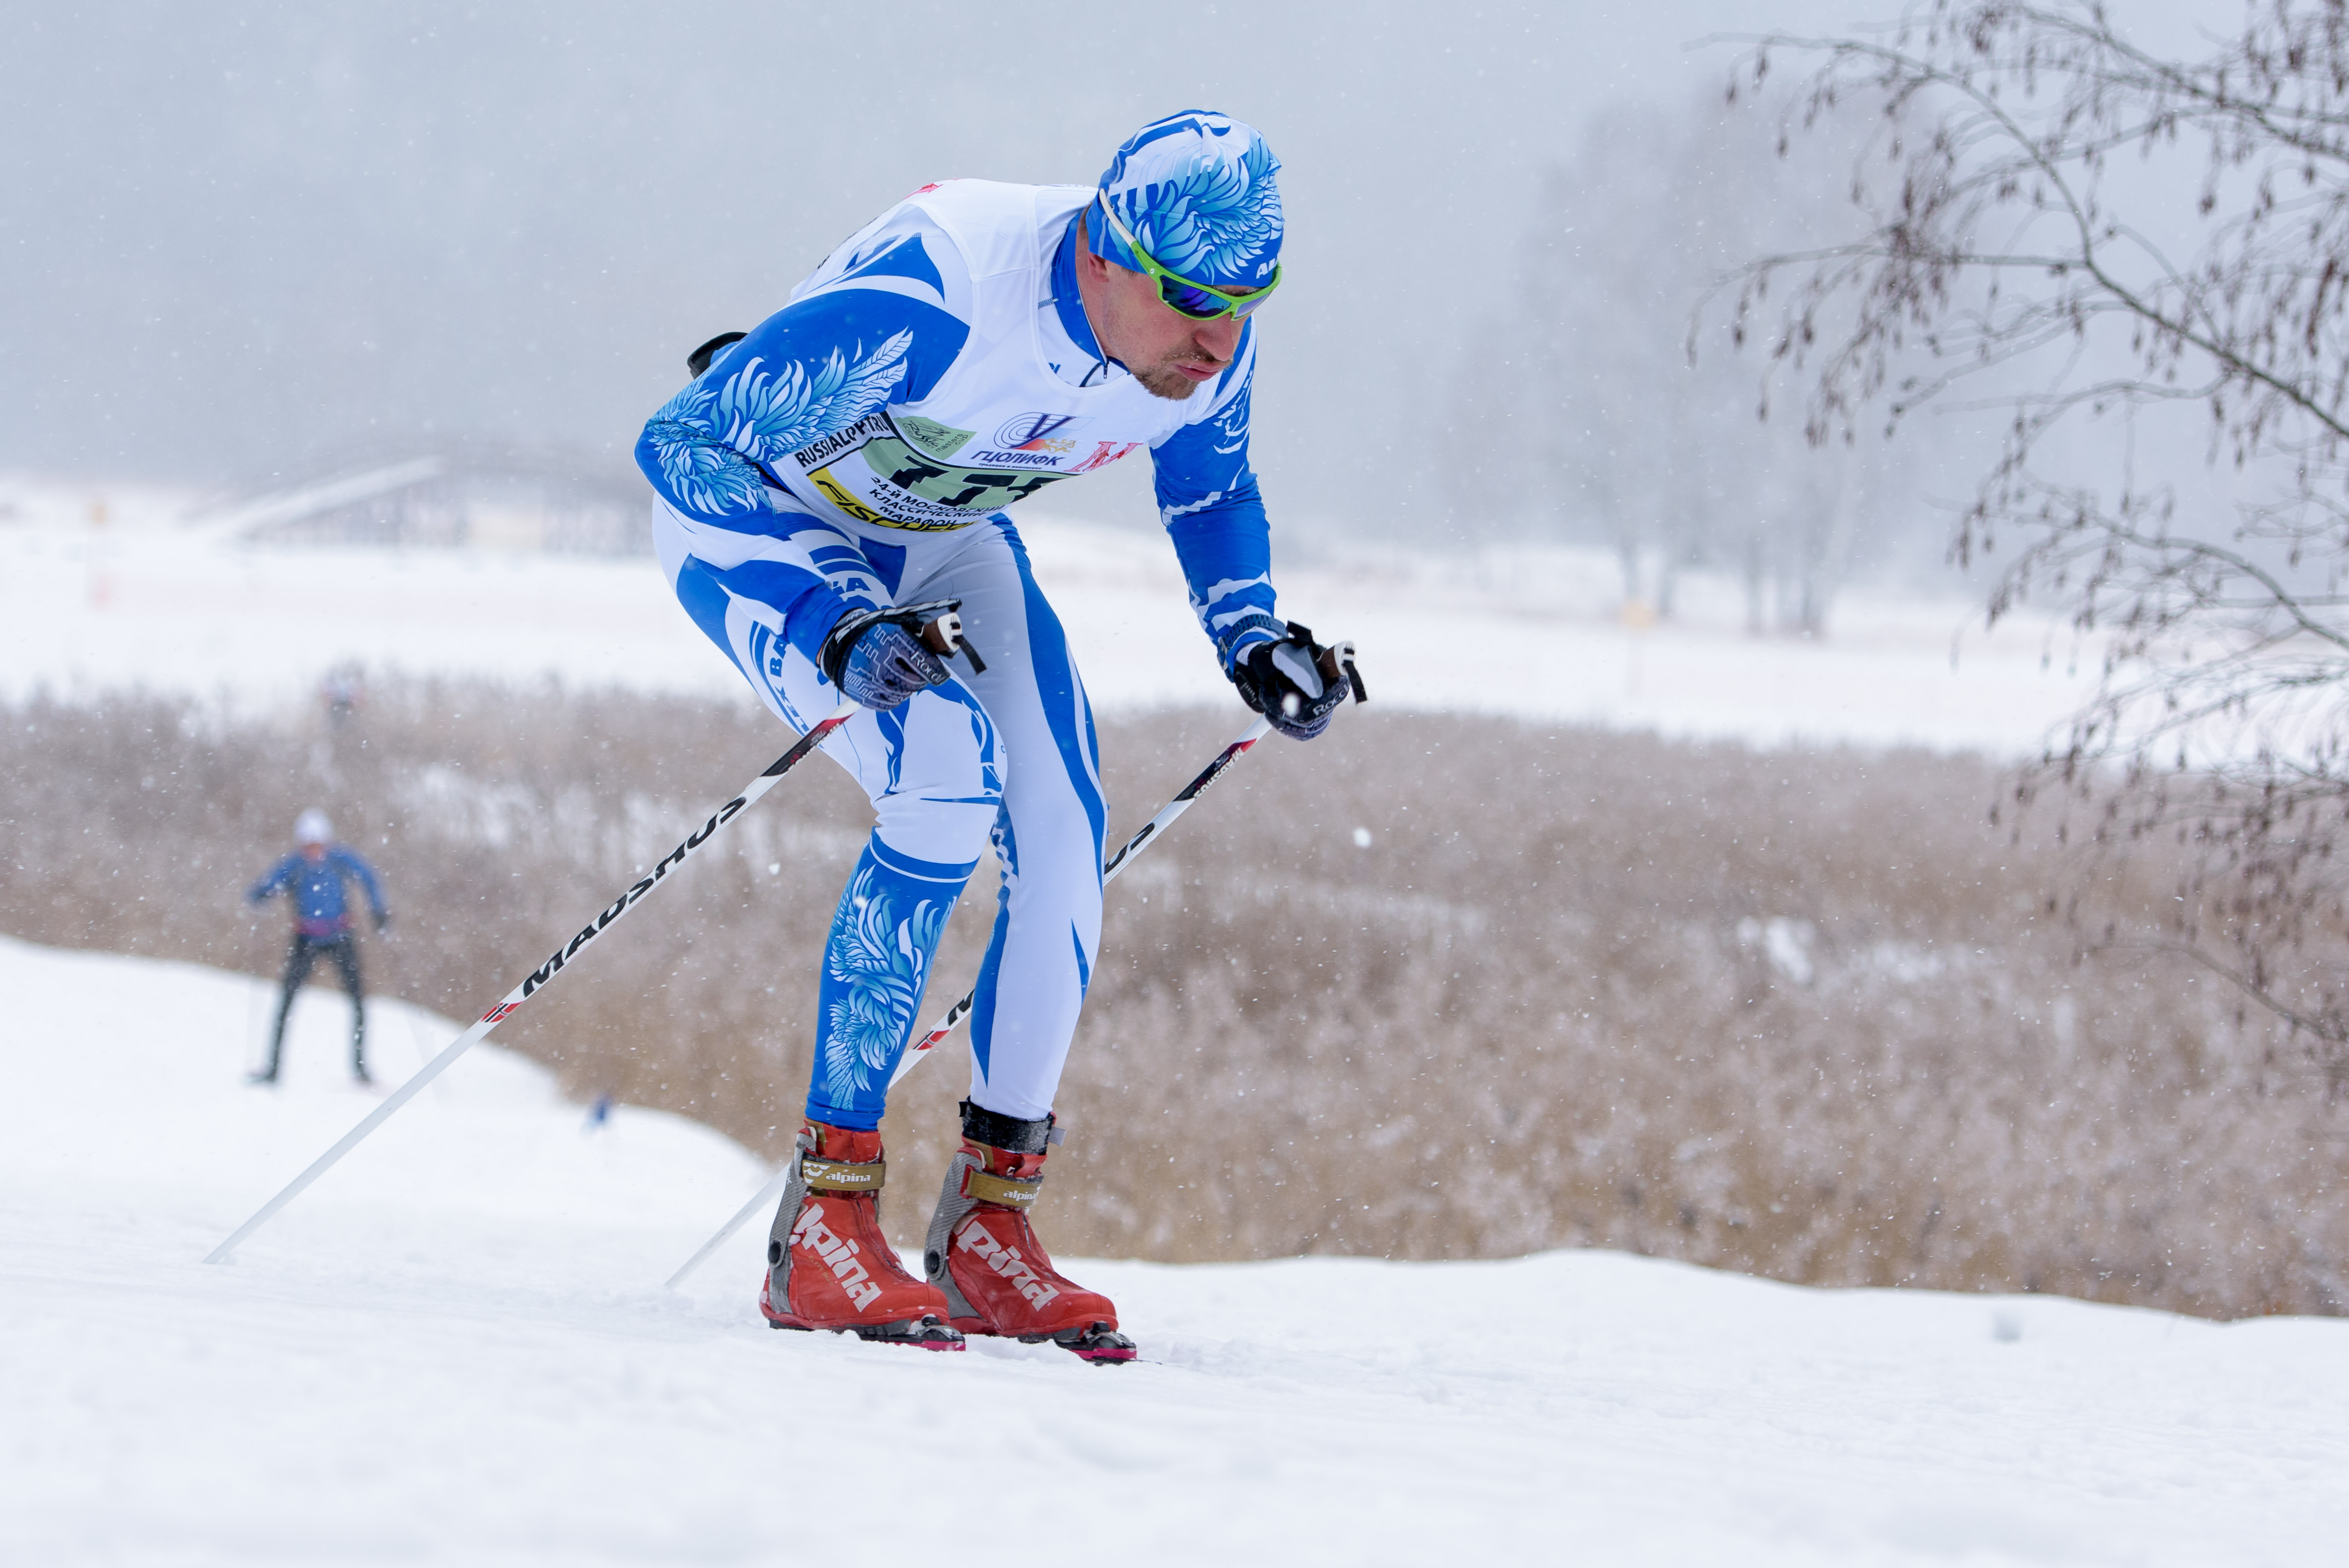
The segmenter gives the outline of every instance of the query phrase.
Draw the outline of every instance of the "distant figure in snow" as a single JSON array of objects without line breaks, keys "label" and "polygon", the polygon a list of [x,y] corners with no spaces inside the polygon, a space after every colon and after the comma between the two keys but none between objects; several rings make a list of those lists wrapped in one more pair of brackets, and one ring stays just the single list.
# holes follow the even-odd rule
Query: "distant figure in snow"
[{"label": "distant figure in snow", "polygon": [[330,670],[321,680],[319,694],[331,730],[339,730],[357,714],[364,701],[364,677],[357,666],[346,664]]},{"label": "distant figure in snow", "polygon": [[389,920],[374,868],[347,846],[331,843],[332,826],[323,812],[311,808],[301,813],[295,828],[299,850],[285,857],[246,892],[247,902],[256,904],[283,890],[289,893],[295,922],[283,980],[283,992],[272,1035],[267,1066],[250,1075],[251,1083],[274,1083],[277,1077],[286,1022],[295,996],[321,955],[334,959],[353,1003],[353,1075],[360,1085],[372,1083],[364,1060],[365,1023],[362,981],[345,886],[346,878],[356,877],[363,888],[378,933],[387,929]]}]

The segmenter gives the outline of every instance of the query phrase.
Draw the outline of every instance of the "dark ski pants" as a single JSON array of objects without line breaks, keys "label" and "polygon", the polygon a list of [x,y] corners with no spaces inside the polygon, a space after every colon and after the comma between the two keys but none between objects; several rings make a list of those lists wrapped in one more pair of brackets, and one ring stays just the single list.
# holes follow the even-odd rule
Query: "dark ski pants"
[{"label": "dark ski pants", "polygon": [[347,931],[330,936],[315,937],[295,933],[288,953],[280,1003],[272,1035],[267,1066],[263,1075],[273,1080],[278,1075],[285,1028],[295,997],[321,955],[333,958],[353,1003],[352,1056],[354,1075],[366,1076],[364,1054],[365,1021],[362,984],[356,939]]}]

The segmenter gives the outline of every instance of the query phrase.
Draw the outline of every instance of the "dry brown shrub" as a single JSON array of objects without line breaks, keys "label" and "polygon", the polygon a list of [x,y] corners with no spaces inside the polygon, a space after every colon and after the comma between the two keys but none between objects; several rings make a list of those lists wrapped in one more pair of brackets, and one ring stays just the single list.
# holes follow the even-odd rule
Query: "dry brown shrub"
[{"label": "dry brown shrub", "polygon": [[[1056,1250],[1182,1260],[1335,1253],[1451,1259],[1602,1244],[1813,1283],[2041,1290],[2221,1315],[2349,1310],[2349,1220],[2341,1186],[2349,1118],[2278,1054],[2271,1029],[2180,964],[2081,956],[2046,895],[2065,872],[2052,846],[2008,838],[1983,821],[1999,780],[1984,763],[1911,753],[1765,752],[1371,709],[1348,713],[1322,742],[1264,744],[1111,890],[1102,953],[1059,1106],[1070,1128],[1040,1221]],[[15,936],[275,972],[285,917],[238,904],[304,805],[321,804],[383,870],[399,923],[367,950],[371,985],[463,1018],[478,1013],[788,742],[780,727],[737,704],[419,684],[383,691],[349,727],[294,732],[144,698],[0,709],[0,921]],[[786,1147],[804,1081],[819,945],[870,814],[845,774],[820,765],[798,773],[497,1036],[554,1065],[570,1089],[691,1114],[774,1158]],[[1109,722],[1102,736],[1114,836],[1132,830],[1238,729],[1238,710]],[[894,1231],[912,1241],[950,1147],[966,1068],[954,1060],[911,1078],[890,1117]],[[949,933],[926,1018],[968,983],[992,910],[986,867]],[[2115,919],[2152,919],[2167,871],[2142,859],[2095,890]]]}]

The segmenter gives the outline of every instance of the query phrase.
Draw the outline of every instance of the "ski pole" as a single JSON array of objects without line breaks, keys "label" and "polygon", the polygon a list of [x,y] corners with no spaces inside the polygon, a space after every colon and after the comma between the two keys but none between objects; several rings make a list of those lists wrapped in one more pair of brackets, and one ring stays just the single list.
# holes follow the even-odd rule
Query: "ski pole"
[{"label": "ski pole", "polygon": [[[1230,764],[1270,732],[1270,720],[1259,716],[1121,848],[1103,867],[1103,886],[1113,880],[1144,846],[1155,839],[1194,804]],[[667,1280],[664,1288],[674,1290],[762,1207],[779,1199],[789,1179],[792,1163],[788,1162]],[[976,993],[975,985],[936,1025],[905,1050],[888,1085],[892,1088],[954,1032],[973,1009]],[[1349,680],[1359,702],[1367,700],[1359,673],[1354,670],[1351,643],[1332,644],[1324,661],[1326,677]]]},{"label": "ski pole", "polygon": [[[1113,880],[1142,847],[1168,828],[1221,774],[1226,768],[1271,731],[1270,722],[1259,716],[1196,777],[1124,844],[1103,867],[1103,886]],[[976,987],[949,1010],[939,1023],[907,1047],[892,1075],[890,1087],[903,1079],[937,1046],[945,1042],[974,1008]]]},{"label": "ski pole", "polygon": [[[1235,760],[1270,731],[1269,722],[1259,717],[1195,780],[1127,842],[1103,869],[1103,885],[1113,879],[1133,855],[1176,817]],[[788,1161],[667,1281],[664,1289],[675,1289],[759,1210],[778,1199],[790,1177],[792,1163]],[[948,1038],[975,1006],[976,986],[946,1012],[944,1019],[904,1051],[889,1082],[893,1088],[937,1045]]]},{"label": "ski pole", "polygon": [[[862,709],[856,701],[844,700],[739,794],[723,805],[642,878],[594,918],[563,947],[331,1147],[206,1256],[205,1263],[224,1262],[240,1244],[532,996],[548,985],[591,942],[652,893],[670,872],[707,845],[716,833],[773,787],[786,773]],[[898,613],[933,651],[947,657],[960,651],[977,666],[977,656],[964,639],[958,601],[946,600],[905,608]]]},{"label": "ski pole", "polygon": [[[1259,717],[1118,850],[1103,867],[1103,884],[1113,881],[1133,856],[1165,830],[1237,759],[1271,731],[1270,720]],[[951,1008],[941,1022],[905,1050],[892,1075],[890,1087],[904,1078],[930,1052],[945,1042],[975,1005],[976,987]],[[1354,663],[1353,644],[1341,642],[1324,649],[1324,678],[1349,682],[1360,702],[1368,699]]]},{"label": "ski pole", "polygon": [[454,1042],[444,1048],[347,1134],[287,1185],[203,1259],[206,1263],[225,1262],[239,1244],[279,1211],[525,1002],[546,988],[587,946],[657,888],[671,871],[705,846],[718,831],[768,792],[792,767],[861,708],[845,700],[735,797],[720,807],[644,877],[600,912]]}]

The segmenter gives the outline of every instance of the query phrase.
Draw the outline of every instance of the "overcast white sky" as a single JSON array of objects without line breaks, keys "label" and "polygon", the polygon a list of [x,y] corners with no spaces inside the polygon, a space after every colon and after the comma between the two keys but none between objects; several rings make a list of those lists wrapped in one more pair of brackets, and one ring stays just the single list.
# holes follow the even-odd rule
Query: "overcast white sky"
[{"label": "overcast white sky", "polygon": [[212,480],[304,466],[322,453],[442,430],[620,452],[679,379],[682,351],[715,331],[755,324],[831,244],[917,183],[946,175],[1089,182],[1135,124],[1180,107],[1216,107],[1258,124],[1284,161],[1290,282],[1265,318],[1257,450],[1270,497],[1299,515],[1396,520],[1440,508],[1434,411],[1470,326],[1505,284],[1530,185],[1597,107],[1623,97],[1678,101],[1724,80],[1735,49],[1688,47],[1716,30],[1837,32],[1898,15],[1842,0],[1655,0],[1651,3],[1185,5],[646,5],[605,0],[496,6],[314,0],[288,5],[102,5],[16,12],[0,77],[0,466]]}]

